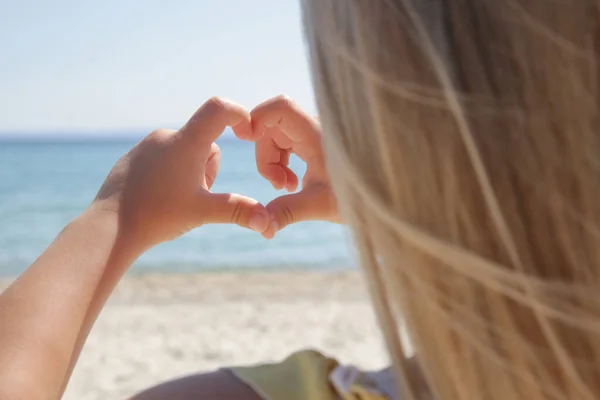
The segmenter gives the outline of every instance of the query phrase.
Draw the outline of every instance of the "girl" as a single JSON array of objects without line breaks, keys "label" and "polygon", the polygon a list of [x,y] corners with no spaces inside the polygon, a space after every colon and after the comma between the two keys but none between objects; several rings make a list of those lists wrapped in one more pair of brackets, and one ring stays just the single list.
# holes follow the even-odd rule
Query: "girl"
[{"label": "girl", "polygon": [[[600,153],[597,54],[600,38],[599,3],[595,0],[564,1],[556,0],[303,0],[303,10],[326,156],[320,161],[316,121],[293,117],[280,110],[300,111],[281,99],[266,104],[281,114],[254,110],[251,130],[249,116],[228,103],[212,102],[177,133],[158,131],[119,163],[90,209],[65,229],[45,254],[0,299],[0,390],[6,399],[57,399],[93,320],[119,277],[135,257],[152,245],[199,224],[231,218],[270,237],[289,223],[311,218],[330,219],[334,193],[341,218],[352,231],[404,399],[594,399],[600,397],[599,270],[600,183],[597,162]],[[207,193],[214,160],[192,174],[207,177],[199,193],[186,162],[208,160],[216,133],[226,124],[236,125],[239,136],[254,139],[282,135],[294,144],[256,145],[260,158],[282,147],[305,155],[307,163],[314,166],[302,192],[269,204],[266,211],[247,198]],[[311,379],[272,391],[276,384],[235,370],[217,383],[237,398],[291,398],[297,387],[309,387],[306,398],[359,395],[366,386],[335,392]],[[291,368],[293,377],[319,376],[339,387],[330,367],[318,355],[308,368]],[[282,167],[262,172],[275,184],[296,184],[285,167],[285,154],[280,152]],[[418,360],[418,368],[398,338],[401,321],[406,325]],[[367,395],[385,393],[377,382]],[[208,391],[197,391],[186,398],[207,397]]]}]

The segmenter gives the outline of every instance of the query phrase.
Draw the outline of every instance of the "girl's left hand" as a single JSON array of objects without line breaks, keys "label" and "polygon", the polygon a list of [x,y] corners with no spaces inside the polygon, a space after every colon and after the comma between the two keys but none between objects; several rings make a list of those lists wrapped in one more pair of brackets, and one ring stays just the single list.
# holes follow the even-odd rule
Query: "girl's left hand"
[{"label": "girl's left hand", "polygon": [[280,230],[290,224],[309,220],[320,221],[339,222],[338,207],[326,167],[321,137],[321,127],[318,120],[302,111],[297,104],[285,96],[279,96],[264,102],[251,111],[253,129],[257,138],[256,145],[256,160],[259,173],[270,182],[276,190],[285,189],[289,192],[295,192],[300,182],[297,175],[289,168],[290,155],[295,154],[306,163],[307,169],[302,181],[302,188],[299,192],[280,196],[269,203],[266,207],[273,219],[269,227],[262,235],[266,238],[271,238]]}]

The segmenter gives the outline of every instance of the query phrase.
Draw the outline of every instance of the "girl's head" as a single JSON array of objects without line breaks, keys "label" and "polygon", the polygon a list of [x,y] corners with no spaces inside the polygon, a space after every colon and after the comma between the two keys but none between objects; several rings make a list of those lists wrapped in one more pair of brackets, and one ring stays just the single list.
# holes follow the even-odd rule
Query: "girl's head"
[{"label": "girl's head", "polygon": [[[399,340],[400,327],[404,322],[433,394],[440,399],[594,399],[600,396],[600,79],[597,53],[600,47],[600,6],[593,0],[304,0],[303,9],[329,167],[344,219],[351,226],[391,353],[401,373],[408,351]],[[410,392],[410,377],[405,382]]]}]

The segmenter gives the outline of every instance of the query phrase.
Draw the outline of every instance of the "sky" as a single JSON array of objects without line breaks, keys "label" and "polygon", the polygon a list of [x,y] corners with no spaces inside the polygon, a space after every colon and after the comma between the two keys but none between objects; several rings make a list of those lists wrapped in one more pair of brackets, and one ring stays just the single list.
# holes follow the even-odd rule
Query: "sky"
[{"label": "sky", "polygon": [[249,108],[275,95],[286,93],[313,114],[315,109],[301,25],[298,0],[114,0],[92,1],[70,0],[0,0],[0,135],[55,135],[59,134],[96,135],[122,134],[164,127],[177,128],[207,99],[216,95],[234,100]]}]

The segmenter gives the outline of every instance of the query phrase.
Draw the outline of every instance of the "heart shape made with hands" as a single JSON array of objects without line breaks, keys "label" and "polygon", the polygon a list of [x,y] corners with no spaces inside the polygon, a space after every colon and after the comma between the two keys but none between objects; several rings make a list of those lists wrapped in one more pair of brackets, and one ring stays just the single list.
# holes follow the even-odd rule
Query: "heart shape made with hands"
[{"label": "heart shape made with hands", "polygon": [[[286,96],[279,96],[261,103],[251,111],[252,128],[255,137],[260,137],[256,142],[256,161],[258,172],[277,190],[285,189],[289,192],[295,192],[277,197],[266,206],[272,220],[267,230],[261,234],[266,238],[272,238],[277,231],[292,223],[311,220],[339,222],[337,207],[326,168],[321,138],[321,128],[318,119],[307,114],[294,102]],[[289,167],[290,154],[295,154],[308,165],[302,181],[302,189],[295,193],[299,185],[299,178]]]},{"label": "heart shape made with hands", "polygon": [[[154,131],[135,146],[116,163],[100,189],[93,203],[94,209],[119,215],[119,224],[124,235],[140,249],[147,249],[166,240],[171,240],[198,226],[215,223],[233,223],[259,232],[266,238],[272,238],[277,231],[292,223],[309,220],[337,221],[337,208],[325,166],[318,121],[304,113],[295,103],[285,97],[278,97],[260,104],[251,113],[240,105],[220,98],[213,98],[204,103],[179,131],[161,129]],[[254,199],[236,193],[212,193],[211,188],[217,176],[220,162],[220,149],[215,142],[227,126],[231,127],[238,138],[255,142],[257,171],[277,189],[297,190],[299,178],[289,167],[290,154],[294,153],[308,165],[303,181],[302,190],[276,198],[265,206]]]}]

